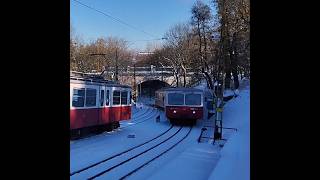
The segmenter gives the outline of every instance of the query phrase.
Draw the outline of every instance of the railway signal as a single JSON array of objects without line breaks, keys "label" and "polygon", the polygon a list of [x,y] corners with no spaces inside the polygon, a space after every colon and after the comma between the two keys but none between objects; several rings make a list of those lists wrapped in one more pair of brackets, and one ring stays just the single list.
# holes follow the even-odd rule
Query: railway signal
[{"label": "railway signal", "polygon": [[[223,107],[224,103],[223,100],[224,82],[223,80],[219,79],[218,78],[218,82],[215,91],[216,89],[216,94],[215,109],[216,109],[214,125],[214,135],[213,140],[214,138],[213,144],[214,144],[216,140],[221,140],[222,138],[222,123],[223,117],[222,119]],[[224,79],[223,77],[222,79]]]}]

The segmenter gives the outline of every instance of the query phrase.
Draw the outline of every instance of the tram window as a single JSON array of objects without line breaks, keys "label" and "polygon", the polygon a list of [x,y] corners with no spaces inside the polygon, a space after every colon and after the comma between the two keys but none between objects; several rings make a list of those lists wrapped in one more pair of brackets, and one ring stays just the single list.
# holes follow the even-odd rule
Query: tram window
[{"label": "tram window", "polygon": [[123,105],[127,105],[127,101],[128,97],[127,99],[128,93],[128,91],[121,91],[121,104]]},{"label": "tram window", "polygon": [[73,90],[72,105],[74,107],[84,107],[84,100],[85,94],[85,90],[84,88],[78,89],[74,88]]},{"label": "tram window", "polygon": [[109,90],[107,90],[106,93],[106,106],[109,106]]},{"label": "tram window", "polygon": [[104,90],[101,90],[100,99],[100,106],[103,106],[104,102]]},{"label": "tram window", "polygon": [[201,105],[201,95],[199,94],[186,94],[185,97],[185,101],[186,105]]},{"label": "tram window", "polygon": [[119,105],[120,103],[120,91],[113,91],[113,105]]},{"label": "tram window", "polygon": [[171,105],[184,105],[184,94],[178,93],[168,93],[168,104]]},{"label": "tram window", "polygon": [[87,88],[86,91],[86,107],[91,107],[96,106],[96,91],[97,93],[96,89]]},{"label": "tram window", "polygon": [[127,104],[131,104],[132,98],[132,92],[130,90],[130,96],[129,103]]}]

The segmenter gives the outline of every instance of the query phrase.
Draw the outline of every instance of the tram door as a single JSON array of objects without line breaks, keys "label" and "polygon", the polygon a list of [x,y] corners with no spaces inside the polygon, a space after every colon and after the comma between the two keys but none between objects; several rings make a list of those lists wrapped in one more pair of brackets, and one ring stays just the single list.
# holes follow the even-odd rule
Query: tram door
[{"label": "tram door", "polygon": [[99,105],[101,110],[100,113],[100,124],[106,124],[110,123],[110,87],[105,86],[101,86],[100,93],[100,98]]},{"label": "tram door", "polygon": [[119,87],[112,87],[111,92],[110,90],[111,99],[111,103],[110,120],[111,120],[110,122],[120,121],[121,119],[121,88]]},{"label": "tram door", "polygon": [[130,89],[128,89],[122,88],[121,91],[121,114],[120,119],[123,120],[129,120],[131,115],[130,113],[131,111],[130,101],[131,101],[130,93]]}]

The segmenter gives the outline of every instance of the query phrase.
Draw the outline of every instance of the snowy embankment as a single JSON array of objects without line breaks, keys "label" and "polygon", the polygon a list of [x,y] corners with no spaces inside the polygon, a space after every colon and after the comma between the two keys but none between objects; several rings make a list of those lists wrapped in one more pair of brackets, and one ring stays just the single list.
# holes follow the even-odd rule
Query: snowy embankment
[{"label": "snowy embankment", "polygon": [[[250,180],[250,91],[248,86],[245,87],[247,88],[242,90],[239,96],[228,104],[227,105],[224,117],[226,120],[224,125],[228,127],[234,127],[238,129],[238,131],[232,134],[222,149],[220,153],[221,158],[220,159],[214,170],[210,175],[209,180]],[[232,119],[230,118],[235,118],[231,121],[228,121]]]},{"label": "snowy embankment", "polygon": [[250,147],[249,136],[250,138],[249,131],[249,124],[248,122],[239,128],[239,132],[231,137],[225,145],[220,154],[221,157],[216,167],[210,176],[209,180],[250,180]]}]

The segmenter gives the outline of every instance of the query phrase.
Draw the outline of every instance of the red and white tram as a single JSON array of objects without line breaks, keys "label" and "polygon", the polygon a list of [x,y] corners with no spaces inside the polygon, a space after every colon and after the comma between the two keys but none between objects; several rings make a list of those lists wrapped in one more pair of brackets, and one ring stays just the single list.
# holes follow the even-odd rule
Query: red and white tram
[{"label": "red and white tram", "polygon": [[111,130],[120,126],[119,121],[123,120],[127,120],[131,118],[131,88],[128,86],[115,83],[114,82],[96,78],[88,77],[85,78],[81,77],[70,76],[70,125],[71,137],[76,137],[85,133],[94,131],[99,132],[106,130]]},{"label": "red and white tram", "polygon": [[155,102],[155,106],[159,108],[164,110],[166,116],[170,121],[170,122],[174,124],[178,122],[187,122],[194,123],[198,120],[208,118],[209,113],[213,113],[213,94],[208,91],[192,88],[163,88],[157,91],[156,90]]}]

